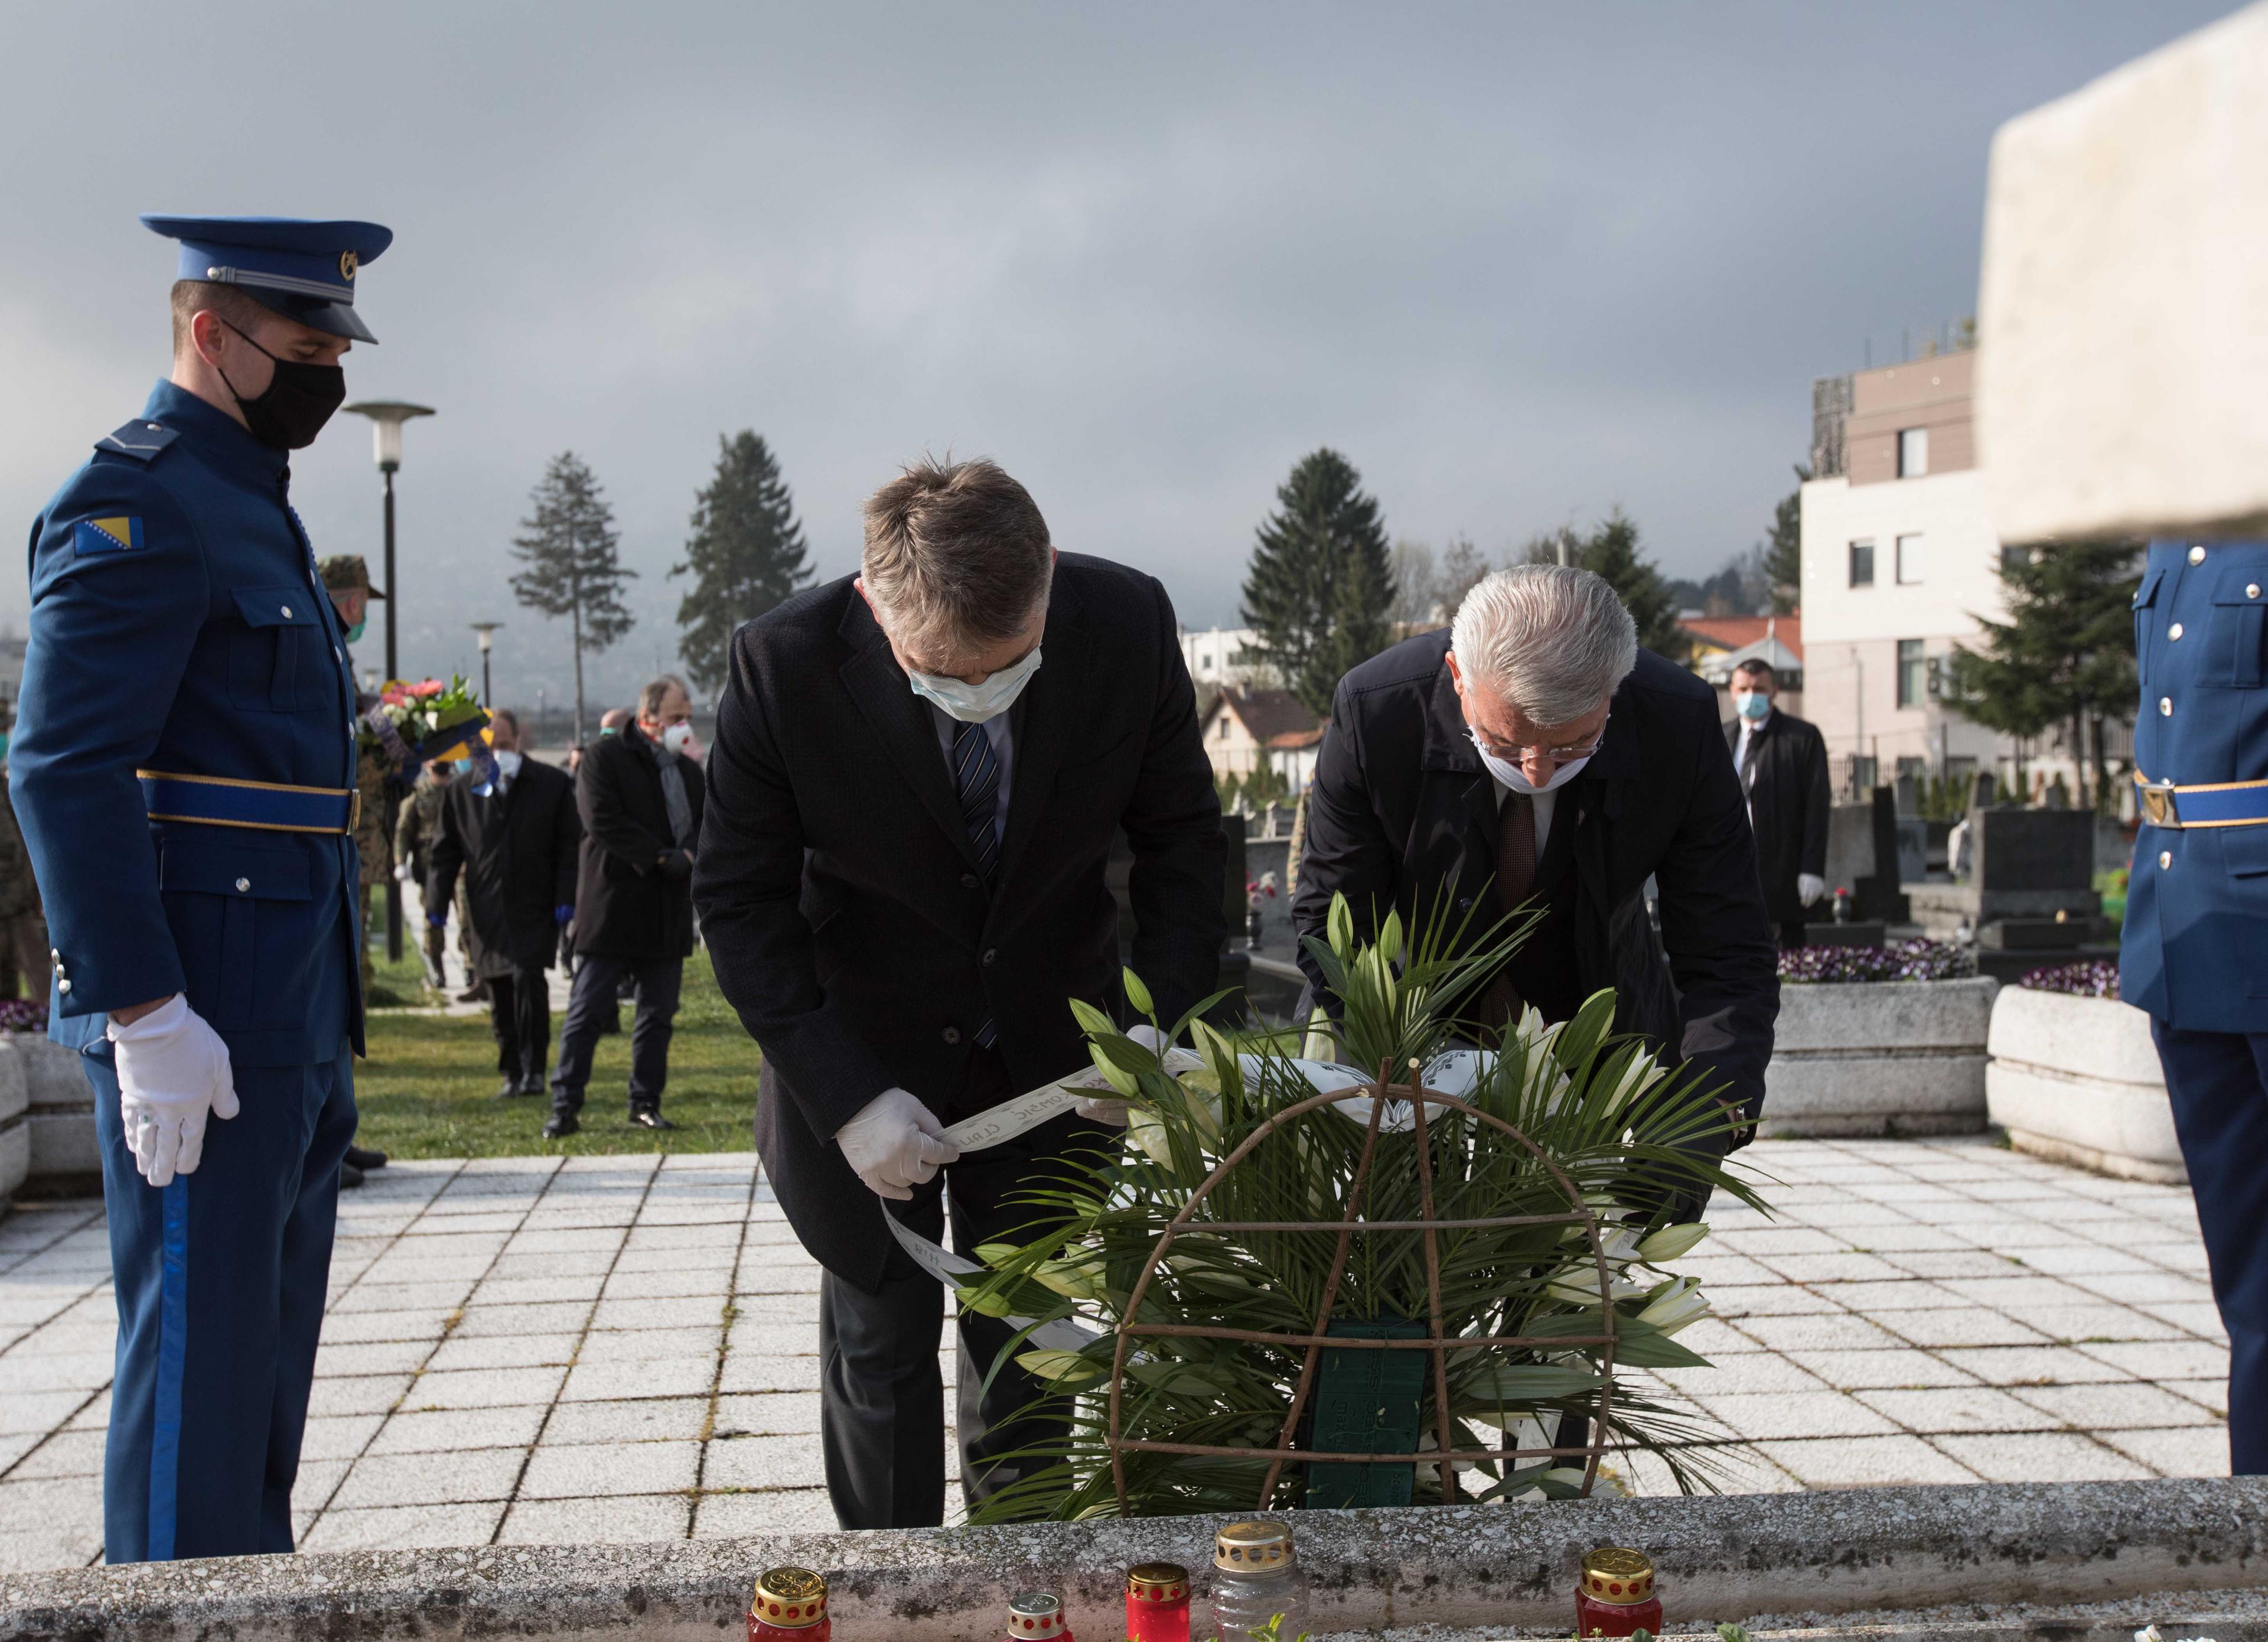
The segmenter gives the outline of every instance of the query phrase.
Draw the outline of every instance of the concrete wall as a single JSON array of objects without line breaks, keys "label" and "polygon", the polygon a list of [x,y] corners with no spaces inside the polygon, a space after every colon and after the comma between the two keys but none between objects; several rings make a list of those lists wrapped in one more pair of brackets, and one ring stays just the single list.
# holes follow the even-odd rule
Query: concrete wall
[{"label": "concrete wall", "polygon": [[1973,468],[1976,465],[1971,406],[1976,353],[1964,350],[1853,373],[1852,405],[1845,424],[1846,475],[1854,486],[1898,480],[1898,433],[1917,427],[1929,431],[1927,473],[1933,475]]},{"label": "concrete wall", "polygon": [[1986,1041],[1996,982],[1978,978],[1952,981],[1783,985],[1773,1057],[1769,1064],[1760,1133],[1767,1137],[1948,1134],[1980,1131],[1986,1123]]},{"label": "concrete wall", "polygon": [[0,1051],[0,1211],[4,1210],[22,1186],[30,1170],[31,1133],[28,1119],[28,1081],[21,1056]]},{"label": "concrete wall", "polygon": [[[78,1053],[54,1043],[42,1034],[0,1034],[0,1108],[6,1107],[5,1086],[20,1078],[25,1097],[21,1130],[26,1175],[19,1189],[25,1195],[60,1196],[99,1193],[100,1157],[93,1118],[93,1096]],[[7,1167],[6,1118],[0,1115],[0,1196],[4,1196]]]},{"label": "concrete wall", "polygon": [[2003,990],[1992,1011],[1987,1086],[1990,1115],[2019,1149],[2118,1176],[2177,1184],[2188,1180],[2146,1014],[2125,1003],[2012,987]]}]

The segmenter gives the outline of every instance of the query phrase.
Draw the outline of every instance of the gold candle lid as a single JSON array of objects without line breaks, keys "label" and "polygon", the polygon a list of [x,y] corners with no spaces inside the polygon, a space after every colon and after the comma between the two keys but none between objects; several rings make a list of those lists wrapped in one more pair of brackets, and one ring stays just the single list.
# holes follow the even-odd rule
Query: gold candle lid
[{"label": "gold candle lid", "polygon": [[1233,1572],[1277,1572],[1292,1565],[1295,1559],[1292,1538],[1289,1526],[1272,1520],[1256,1520],[1228,1524],[1217,1532],[1214,1563],[1218,1569]]},{"label": "gold candle lid", "polygon": [[1189,1577],[1187,1570],[1180,1565],[1154,1561],[1130,1568],[1127,1579],[1127,1592],[1130,1597],[1145,1602],[1170,1602],[1187,1596],[1189,1591]]},{"label": "gold candle lid", "polygon": [[1648,1600],[1653,1595],[1654,1572],[1649,1558],[1639,1551],[1625,1548],[1604,1547],[1587,1553],[1583,1557],[1581,1588],[1592,1600],[1613,1605],[1633,1605]]},{"label": "gold candle lid", "polygon": [[794,1566],[778,1566],[767,1571],[757,1580],[751,1609],[752,1616],[777,1628],[803,1628],[817,1624],[827,1614],[827,1585],[823,1577],[813,1570]]}]

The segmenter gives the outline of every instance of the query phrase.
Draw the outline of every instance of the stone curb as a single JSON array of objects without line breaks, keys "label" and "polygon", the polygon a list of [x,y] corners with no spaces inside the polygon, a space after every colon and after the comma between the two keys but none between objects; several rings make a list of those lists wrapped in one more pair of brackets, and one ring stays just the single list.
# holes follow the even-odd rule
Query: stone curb
[{"label": "stone curb", "polygon": [[[1673,1624],[1761,1614],[1846,1613],[1965,1603],[2100,1602],[2169,1591],[2230,1590],[2268,1579],[2268,1478],[1870,1490],[1693,1498],[1606,1499],[1530,1506],[1295,1513],[1317,1631],[1567,1625],[1580,1555],[1604,1543],[1638,1545],[1655,1558]],[[850,1633],[935,1642],[991,1634],[1012,1592],[1038,1587],[1064,1594],[1071,1630],[1101,1638],[1123,1634],[1123,1568],[1160,1557],[1204,1570],[1217,1516],[1142,1521],[807,1535],[626,1546],[517,1547],[258,1557],[0,1577],[0,1633],[14,1638],[232,1638],[232,1642],[509,1635],[686,1638],[735,1634],[756,1572],[792,1562],[828,1572],[835,1622]]]}]

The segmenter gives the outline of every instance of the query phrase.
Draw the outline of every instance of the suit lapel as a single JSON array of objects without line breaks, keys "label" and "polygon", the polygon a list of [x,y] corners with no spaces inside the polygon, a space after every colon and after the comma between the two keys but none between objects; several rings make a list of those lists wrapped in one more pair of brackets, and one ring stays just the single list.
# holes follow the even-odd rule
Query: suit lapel
[{"label": "suit lapel", "polygon": [[865,601],[853,592],[840,630],[854,652],[839,673],[852,700],[921,802],[974,870],[981,865],[973,842],[968,836],[928,706],[916,696]]},{"label": "suit lapel", "polygon": [[1042,639],[1042,661],[1018,701],[1008,814],[1001,856],[999,882],[1005,883],[1035,833],[1065,753],[1082,728],[1091,648],[1083,632],[1083,619],[1075,597],[1059,580],[1055,585]]}]

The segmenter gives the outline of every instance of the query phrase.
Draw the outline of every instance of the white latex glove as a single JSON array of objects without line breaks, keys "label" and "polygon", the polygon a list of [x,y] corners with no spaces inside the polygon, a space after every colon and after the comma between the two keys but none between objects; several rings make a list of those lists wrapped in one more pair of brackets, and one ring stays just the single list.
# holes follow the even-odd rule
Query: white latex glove
[{"label": "white latex glove", "polygon": [[1819,875],[1800,873],[1797,884],[1800,900],[1807,907],[1815,904],[1825,896],[1827,889],[1825,880]]},{"label": "white latex glove", "polygon": [[194,1173],[200,1162],[208,1113],[226,1121],[239,1111],[228,1049],[215,1031],[177,995],[129,1025],[111,1020],[107,1033],[114,1046],[124,1138],[135,1158],[138,1170],[152,1187],[166,1188],[176,1175]]},{"label": "white latex glove", "polygon": [[940,1166],[957,1160],[961,1151],[943,1136],[943,1125],[928,1107],[907,1091],[894,1087],[879,1095],[834,1135],[846,1160],[869,1189],[886,1199],[911,1200],[910,1187],[931,1181]]},{"label": "white latex glove", "polygon": [[393,875],[398,882],[408,883],[411,879],[411,865],[407,862],[401,862],[394,866]]},{"label": "white latex glove", "polygon": [[[1097,1123],[1123,1128],[1130,1123],[1130,1102],[1114,1094],[1078,1097],[1073,1108],[1077,1116]],[[1161,1033],[1146,1022],[1130,1027],[1126,1035],[1130,1040],[1162,1057],[1167,1047]]]}]

